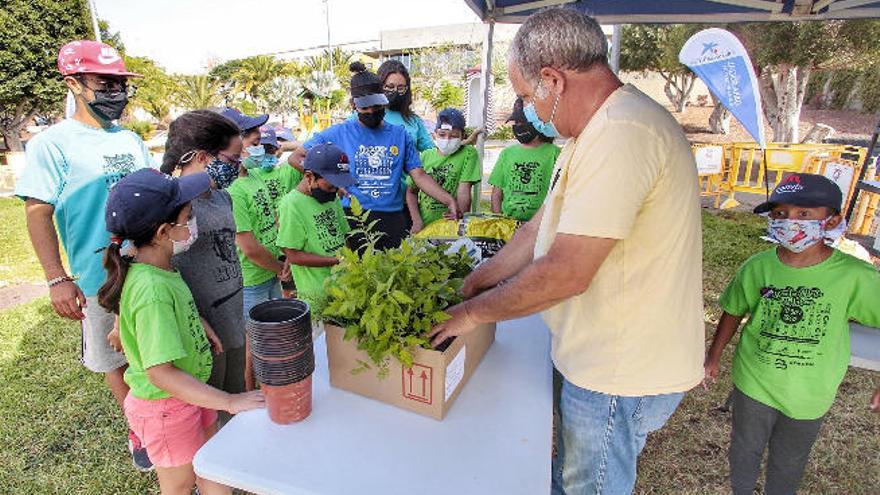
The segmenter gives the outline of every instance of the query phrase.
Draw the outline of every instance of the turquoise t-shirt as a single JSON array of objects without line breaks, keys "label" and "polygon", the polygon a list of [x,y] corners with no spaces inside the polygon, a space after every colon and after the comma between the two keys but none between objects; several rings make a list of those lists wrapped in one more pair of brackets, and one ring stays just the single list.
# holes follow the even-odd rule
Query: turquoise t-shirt
[{"label": "turquoise t-shirt", "polygon": [[155,166],[148,149],[136,134],[119,126],[106,129],[93,128],[73,119],[67,119],[34,136],[26,145],[26,164],[16,185],[15,194],[22,199],[32,198],[53,205],[55,220],[61,242],[68,256],[72,274],[79,277],[78,284],[86,296],[95,296],[106,277],[102,264],[102,248],[109,244],[110,236],[105,227],[105,206],[109,189],[124,176],[138,169]]},{"label": "turquoise t-shirt", "polygon": [[[423,121],[419,116],[414,114],[409,120],[405,119],[400,112],[388,109],[385,112],[384,122],[395,125],[403,126],[415,145],[417,151],[422,152],[434,148],[434,143],[430,133],[425,126]],[[349,120],[357,120],[357,112],[352,112],[349,117]]]},{"label": "turquoise t-shirt", "polygon": [[823,262],[813,266],[801,268],[790,267],[779,260],[775,247],[753,256],[742,266],[721,297],[719,302],[724,311],[735,316],[749,316],[736,348],[732,373],[734,384],[746,395],[795,419],[810,420],[822,417],[831,407],[850,360],[849,320],[854,320],[872,327],[880,326],[880,276],[872,265],[836,250]]}]

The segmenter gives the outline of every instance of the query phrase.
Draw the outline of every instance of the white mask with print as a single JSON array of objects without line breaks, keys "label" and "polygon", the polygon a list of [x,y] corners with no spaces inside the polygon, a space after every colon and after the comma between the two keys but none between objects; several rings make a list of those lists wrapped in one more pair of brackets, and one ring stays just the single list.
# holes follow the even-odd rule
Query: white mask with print
[{"label": "white mask with print", "polygon": [[177,255],[187,251],[196,241],[198,237],[198,231],[196,219],[194,216],[188,220],[186,224],[189,232],[189,236],[186,240],[178,241],[172,239],[172,243],[173,255]]},{"label": "white mask with print", "polygon": [[434,141],[435,145],[440,153],[445,156],[449,156],[455,153],[461,146],[461,138],[455,138],[447,139],[443,138],[439,138]]}]

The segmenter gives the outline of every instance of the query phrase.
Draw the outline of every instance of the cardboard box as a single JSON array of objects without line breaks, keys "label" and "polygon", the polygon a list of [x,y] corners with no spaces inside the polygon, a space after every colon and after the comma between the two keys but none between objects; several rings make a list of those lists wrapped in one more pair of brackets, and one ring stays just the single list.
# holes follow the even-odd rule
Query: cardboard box
[{"label": "cardboard box", "polygon": [[443,418],[479,364],[488,349],[494,341],[496,327],[494,323],[480,326],[474,331],[464,336],[457,337],[444,352],[419,348],[414,350],[414,363],[412,369],[405,369],[394,357],[389,360],[389,375],[380,380],[375,367],[354,375],[351,371],[358,368],[358,360],[371,362],[366,353],[358,350],[355,341],[343,341],[344,329],[330,324],[325,325],[330,379],[331,386],[352,392],[439,420]]}]

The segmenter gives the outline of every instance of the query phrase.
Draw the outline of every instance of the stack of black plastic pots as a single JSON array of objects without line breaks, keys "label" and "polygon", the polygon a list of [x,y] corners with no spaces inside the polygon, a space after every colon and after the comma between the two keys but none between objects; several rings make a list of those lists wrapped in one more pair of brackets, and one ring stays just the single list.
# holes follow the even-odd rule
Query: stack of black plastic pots
[{"label": "stack of black plastic pots", "polygon": [[311,377],[315,367],[310,310],[308,303],[294,299],[275,299],[258,304],[250,310],[247,325],[247,337],[253,364],[254,374],[266,396],[270,416],[275,423],[286,424],[305,419],[311,413]]}]

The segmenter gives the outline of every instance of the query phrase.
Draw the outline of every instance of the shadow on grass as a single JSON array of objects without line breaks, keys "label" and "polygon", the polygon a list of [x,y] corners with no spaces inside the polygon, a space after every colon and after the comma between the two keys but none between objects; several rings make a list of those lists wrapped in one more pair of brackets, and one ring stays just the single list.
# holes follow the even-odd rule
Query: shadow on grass
[{"label": "shadow on grass", "polygon": [[127,426],[101,375],[89,372],[79,362],[81,341],[79,324],[58,318],[45,297],[0,313],[0,422],[0,491],[10,493],[74,493],[93,494],[134,493],[140,494],[158,492],[154,474],[140,474],[132,467],[126,446]]}]

